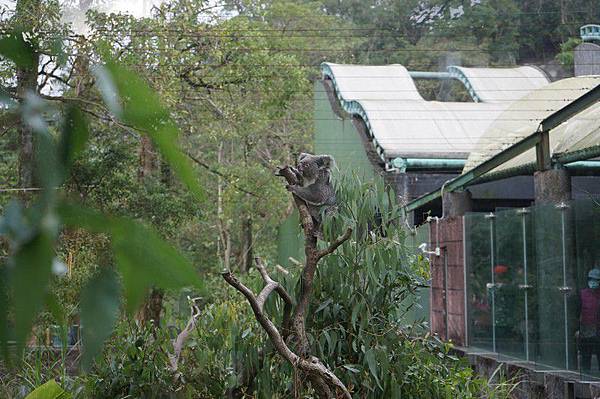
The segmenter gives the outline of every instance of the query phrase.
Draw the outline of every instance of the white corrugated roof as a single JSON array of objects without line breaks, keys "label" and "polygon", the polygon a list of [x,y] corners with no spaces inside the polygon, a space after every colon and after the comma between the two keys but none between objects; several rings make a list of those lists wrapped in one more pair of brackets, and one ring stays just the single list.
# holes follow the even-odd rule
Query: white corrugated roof
[{"label": "white corrugated roof", "polygon": [[460,71],[464,76],[469,84],[482,102],[498,102],[513,101],[523,97],[524,93],[545,86],[550,82],[542,71],[535,67],[529,66],[524,66],[512,68],[470,68],[454,66],[449,69]]},{"label": "white corrugated roof", "polygon": [[346,101],[369,100],[403,100],[424,101],[416,87],[406,68],[400,64],[396,64],[381,66],[357,65],[325,63],[333,73],[339,92]]},{"label": "white corrugated roof", "polygon": [[[388,159],[400,156],[464,158],[473,151],[490,124],[504,112],[514,98],[518,98],[547,83],[545,76],[537,69],[529,67],[496,70],[489,68],[456,68],[484,103],[425,101],[421,96],[407,70],[401,65],[375,66],[345,65],[326,63],[322,66],[324,74],[333,80],[340,103],[346,111],[359,115],[364,119],[382,158]],[[517,113],[512,118],[528,118],[527,113]]]},{"label": "white corrugated roof", "polygon": [[[470,155],[463,171],[465,172],[494,156],[504,149],[530,135],[537,130],[541,120],[545,118],[600,84],[600,76],[584,76],[556,81],[547,86],[533,91],[527,95],[511,104],[484,133]],[[577,151],[600,144],[600,104],[596,104],[571,118],[565,123],[550,131],[550,147],[553,154]],[[524,165],[535,162],[536,158],[535,149],[531,149],[495,169],[492,173]],[[521,118],[526,113],[527,119]]]}]

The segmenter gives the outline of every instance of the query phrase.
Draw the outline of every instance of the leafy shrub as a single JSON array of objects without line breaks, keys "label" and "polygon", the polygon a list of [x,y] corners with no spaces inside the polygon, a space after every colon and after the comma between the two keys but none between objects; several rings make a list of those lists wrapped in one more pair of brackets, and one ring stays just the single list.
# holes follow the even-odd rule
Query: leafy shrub
[{"label": "leafy shrub", "polygon": [[106,345],[102,358],[95,366],[93,372],[87,376],[85,384],[84,397],[105,398],[109,399],[126,397],[145,398],[165,398],[175,394],[180,387],[176,384],[175,373],[168,368],[168,357],[164,345],[166,340],[162,330],[154,330],[148,326],[139,326],[135,323],[123,322],[116,329],[115,338]]}]

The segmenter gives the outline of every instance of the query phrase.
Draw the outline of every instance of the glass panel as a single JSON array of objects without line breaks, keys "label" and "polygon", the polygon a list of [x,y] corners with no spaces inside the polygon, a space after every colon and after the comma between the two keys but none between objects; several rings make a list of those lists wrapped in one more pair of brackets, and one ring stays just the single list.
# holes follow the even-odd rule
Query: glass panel
[{"label": "glass panel", "polygon": [[571,313],[570,321],[578,327],[575,336],[575,347],[577,364],[586,379],[590,376],[600,377],[600,290],[596,277],[600,277],[600,248],[598,244],[600,237],[600,203],[590,200],[588,201],[578,201],[573,205],[575,253],[575,273],[576,288],[570,309]]},{"label": "glass panel", "polygon": [[493,305],[493,297],[491,267],[491,221],[485,214],[477,213],[465,214],[465,236],[468,237],[465,244],[465,256],[467,267],[467,291],[468,323],[468,340],[469,346],[488,351],[494,351],[492,313]]},{"label": "glass panel", "polygon": [[570,365],[569,348],[566,344],[569,340],[569,326],[567,322],[566,312],[567,308],[565,299],[567,295],[563,266],[566,256],[563,237],[564,225],[564,211],[553,205],[535,206],[534,213],[537,278],[537,285],[538,339],[536,361],[541,368],[552,367],[565,370]]},{"label": "glass panel", "polygon": [[524,227],[523,223],[528,221],[527,215],[513,209],[497,212],[495,222],[495,246],[496,254],[493,269],[495,284],[495,292],[496,342],[497,352],[503,357],[511,359],[529,360],[529,342],[526,338],[529,331],[528,324],[529,314],[526,310],[525,302],[530,300],[527,294],[525,284],[526,279],[525,272],[526,263],[523,258],[527,255],[527,249],[524,245]]}]

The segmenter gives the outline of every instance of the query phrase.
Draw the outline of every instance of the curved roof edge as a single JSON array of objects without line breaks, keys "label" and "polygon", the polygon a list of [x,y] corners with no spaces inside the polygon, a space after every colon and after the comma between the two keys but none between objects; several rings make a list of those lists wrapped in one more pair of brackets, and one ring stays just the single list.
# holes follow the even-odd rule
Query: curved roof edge
[{"label": "curved roof edge", "polygon": [[367,128],[366,130],[372,143],[375,148],[377,153],[385,165],[385,169],[388,170],[392,168],[385,156],[383,147],[379,143],[373,134],[371,125],[367,113],[359,102],[354,100],[347,100],[342,97],[341,92],[332,69],[331,68],[329,63],[322,63],[321,67],[323,75],[329,78],[332,82],[334,89],[335,95],[344,111],[352,115],[359,115],[363,120]]},{"label": "curved roof edge", "polygon": [[[392,161],[394,157],[374,128],[373,124],[377,125],[377,121],[370,119],[368,107],[363,101],[366,93],[375,100],[389,100],[421,104],[429,106],[431,102],[424,100],[418,91],[410,72],[403,66],[399,64],[395,64],[383,66],[338,64],[323,62],[321,66],[323,77],[331,81],[339,105],[347,113],[361,118],[365,125],[368,138],[374,147],[386,170],[395,170]],[[548,83],[547,77],[539,70],[532,67],[522,67],[501,69],[487,68],[467,68],[450,66],[448,70],[448,75],[462,82],[470,93],[475,102],[495,103],[494,99],[500,98],[501,109],[515,99],[516,95],[522,96],[525,91],[531,90]],[[367,84],[362,84],[357,87],[348,86],[348,79],[368,78],[370,73],[386,79],[371,79]],[[513,90],[506,90],[507,78],[517,80],[518,89]],[[450,116],[461,125],[461,116]],[[450,152],[454,158],[458,155],[455,150]],[[489,114],[490,119],[495,119],[496,115]],[[507,91],[511,91],[510,95],[506,95]],[[444,109],[447,113],[451,111]],[[492,84],[488,83],[492,79]],[[390,112],[386,110],[381,112]]]},{"label": "curved roof edge", "polygon": [[520,99],[527,90],[532,91],[541,87],[548,85],[550,82],[546,74],[541,69],[534,66],[519,66],[508,68],[495,68],[479,67],[475,68],[458,66],[448,66],[447,69],[451,78],[458,80],[463,84],[475,102],[499,102],[514,101]]}]

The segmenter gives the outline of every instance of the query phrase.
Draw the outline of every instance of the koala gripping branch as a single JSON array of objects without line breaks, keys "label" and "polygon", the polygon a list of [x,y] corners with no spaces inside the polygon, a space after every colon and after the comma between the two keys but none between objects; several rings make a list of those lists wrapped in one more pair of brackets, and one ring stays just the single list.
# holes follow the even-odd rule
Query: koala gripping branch
[{"label": "koala gripping branch", "polygon": [[[295,204],[298,210],[305,237],[305,250],[306,260],[301,276],[301,290],[294,306],[294,301],[281,285],[270,278],[265,267],[259,258],[256,258],[256,267],[263,279],[265,286],[257,296],[245,286],[229,271],[223,273],[223,278],[233,287],[242,293],[249,302],[257,320],[268,335],[273,345],[279,354],[301,372],[311,384],[321,398],[341,397],[351,399],[351,394],[339,378],[318,359],[310,354],[310,345],[306,331],[306,315],[311,298],[314,278],[319,260],[332,253],[351,236],[352,231],[349,227],[344,235],[334,241],[326,249],[318,250],[317,245],[317,239],[313,233],[313,220],[307,205],[303,200],[294,195]],[[267,298],[273,292],[277,292],[284,302],[283,336],[264,311],[263,306]],[[287,183],[291,185],[299,183],[295,174],[288,166],[279,170],[278,174],[286,179]],[[289,337],[294,337],[295,347],[293,351],[288,345]]]}]

